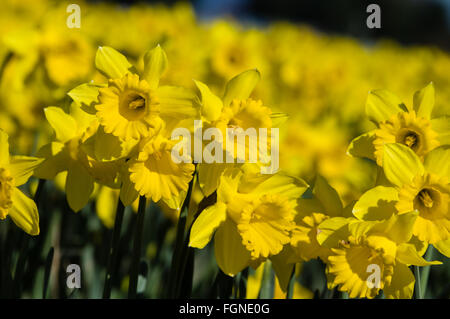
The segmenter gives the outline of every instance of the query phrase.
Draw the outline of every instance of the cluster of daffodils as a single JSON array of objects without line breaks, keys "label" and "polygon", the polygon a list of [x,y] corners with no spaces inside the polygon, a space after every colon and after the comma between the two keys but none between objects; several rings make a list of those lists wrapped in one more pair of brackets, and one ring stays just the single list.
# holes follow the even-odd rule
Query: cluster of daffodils
[{"label": "cluster of daffodils", "polygon": [[[83,13],[80,30],[66,28],[66,6],[54,1],[6,1],[0,13],[0,219],[9,218],[30,236],[40,235],[39,211],[32,197],[35,179],[54,181],[73,213],[87,210],[93,201],[98,217],[106,228],[115,227],[116,203],[137,211],[138,204],[147,201],[180,226],[177,232],[186,231],[186,250],[214,248],[214,260],[222,273],[235,278],[253,269],[248,279],[247,296],[257,297],[265,269],[272,267],[275,277],[274,297],[313,295],[296,281],[305,263],[318,258],[325,266],[327,287],[347,293],[350,298],[412,298],[416,279],[410,267],[441,264],[423,256],[432,244],[443,256],[450,257],[450,81],[450,55],[431,48],[403,48],[391,43],[378,43],[369,48],[347,38],[323,35],[309,29],[278,21],[264,29],[245,28],[235,22],[218,20],[208,24],[198,22],[189,5],[177,5],[172,8],[138,5],[120,9],[108,4],[79,4]],[[249,148],[250,136],[229,147],[229,137],[240,130],[255,130],[255,149]],[[368,89],[390,88],[401,96],[379,89],[368,92],[364,118],[362,106]],[[412,89],[425,86],[408,103],[403,103]],[[13,157],[9,152],[34,155]]]}]

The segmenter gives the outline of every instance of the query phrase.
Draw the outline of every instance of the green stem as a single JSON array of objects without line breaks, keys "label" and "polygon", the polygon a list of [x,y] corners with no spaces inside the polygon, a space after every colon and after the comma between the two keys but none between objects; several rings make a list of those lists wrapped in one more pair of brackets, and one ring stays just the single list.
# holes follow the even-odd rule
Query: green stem
[{"label": "green stem", "polygon": [[423,297],[421,289],[420,269],[419,267],[420,266],[414,266],[414,270],[416,285],[415,299],[422,299]]},{"label": "green stem", "polygon": [[128,293],[128,298],[133,299],[137,298],[137,288],[139,272],[139,268],[141,252],[142,238],[143,229],[145,212],[146,206],[146,199],[144,196],[140,196],[139,201],[138,214],[136,223],[132,259],[130,275]]},{"label": "green stem", "polygon": [[110,244],[107,265],[107,269],[105,277],[105,283],[103,293],[103,299],[109,299],[111,294],[112,282],[112,277],[113,271],[117,263],[117,259],[119,248],[119,242],[123,220],[124,213],[125,207],[119,197],[116,212],[113,232],[112,237]]},{"label": "green stem", "polygon": [[181,277],[184,270],[182,266],[186,261],[189,253],[182,248],[185,246],[185,231],[188,212],[189,204],[192,192],[195,176],[195,172],[189,184],[187,194],[180,211],[180,215],[178,219],[174,250],[172,258],[171,267],[169,275],[169,281],[167,287],[167,292],[166,294],[168,298],[176,298],[177,292],[179,290]]},{"label": "green stem", "polygon": [[[431,266],[425,266],[422,271],[421,274],[421,284],[420,282],[423,291],[422,292],[423,295],[422,295],[425,299],[427,287]],[[430,244],[426,253],[425,258],[427,261],[431,261],[434,257],[433,258],[434,252],[434,247],[431,245]]]}]

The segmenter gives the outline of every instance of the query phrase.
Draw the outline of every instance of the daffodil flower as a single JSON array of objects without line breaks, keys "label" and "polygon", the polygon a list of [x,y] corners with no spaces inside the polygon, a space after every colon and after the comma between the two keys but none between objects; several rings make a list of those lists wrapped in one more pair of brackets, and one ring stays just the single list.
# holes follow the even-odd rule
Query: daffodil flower
[{"label": "daffodil flower", "polygon": [[408,266],[413,265],[422,266],[442,264],[438,261],[425,261],[417,251],[414,245],[410,243],[413,233],[414,225],[418,216],[418,212],[410,212],[399,215],[392,215],[389,219],[382,221],[360,221],[355,218],[347,218],[337,217],[328,219],[319,225],[320,231],[316,238],[320,244],[330,248],[332,253],[328,256],[326,272],[328,288],[332,289],[337,286],[340,291],[345,291],[349,293],[350,298],[374,298],[382,289],[386,298],[411,298],[414,290],[415,278]]},{"label": "daffodil flower", "polygon": [[104,46],[98,48],[95,60],[96,67],[108,80],[106,87],[90,83],[78,87],[69,93],[76,102],[82,105],[86,111],[97,116],[101,125],[106,133],[114,135],[124,141],[137,140],[154,137],[164,126],[168,122],[172,120],[180,120],[187,117],[195,118],[198,113],[195,102],[195,94],[189,90],[181,87],[167,86],[160,86],[159,82],[168,65],[167,57],[160,45],[147,52],[144,57],[144,69],[142,74],[137,74],[125,56],[112,48]]},{"label": "daffodil flower", "polygon": [[348,154],[359,157],[365,157],[376,161],[379,166],[383,164],[384,145],[390,143],[400,143],[412,149],[417,156],[422,159],[430,151],[440,145],[445,145],[450,143],[449,134],[448,118],[444,116],[435,118],[432,115],[435,102],[435,93],[434,86],[431,82],[429,85],[414,94],[413,108],[407,108],[398,97],[392,93],[386,90],[375,90],[370,92],[366,104],[366,113],[369,119],[377,125],[377,129],[368,132],[354,139],[351,143],[348,149]]},{"label": "daffodil flower", "polygon": [[292,233],[291,246],[294,254],[290,258],[290,262],[296,262],[301,260],[306,261],[316,258],[320,258],[326,263],[327,257],[331,252],[329,248],[320,245],[316,238],[319,231],[319,225],[324,221],[330,218],[337,217],[351,217],[347,210],[345,210],[338,194],[335,189],[331,187],[323,177],[317,176],[312,192],[314,198],[303,198],[299,200],[298,209],[298,213],[295,219],[295,227]]},{"label": "daffodil flower", "polygon": [[[218,128],[221,132],[223,137],[227,136],[227,129],[232,129],[238,127],[244,129],[253,128],[258,131],[259,128],[266,128],[268,133],[266,137],[269,148],[271,143],[270,129],[287,115],[280,113],[274,113],[259,100],[255,100],[249,97],[260,79],[260,74],[258,70],[254,69],[245,71],[236,76],[229,81],[226,86],[225,92],[222,98],[212,93],[208,86],[198,81],[194,81],[200,93],[201,115],[206,129],[212,127]],[[220,175],[227,166],[221,163],[215,163],[211,164],[201,163],[199,166],[199,182],[206,197],[209,196],[217,187]],[[244,145],[246,151],[245,156],[247,159],[249,150],[248,145]],[[226,152],[226,143],[222,141],[223,150]],[[258,150],[258,157],[262,153]],[[238,153],[234,150],[234,157]],[[239,146],[235,144],[236,150]]]},{"label": "daffodil flower", "polygon": [[34,236],[39,234],[39,217],[38,210],[34,201],[26,196],[18,187],[26,183],[33,174],[33,170],[42,162],[42,159],[24,156],[10,156],[9,150],[8,135],[2,130],[0,130],[0,219],[3,220],[9,215],[15,224],[29,234]]},{"label": "daffodil flower", "polygon": [[47,107],[45,110],[45,116],[55,132],[57,140],[44,146],[38,151],[38,155],[46,160],[36,168],[35,173],[36,176],[43,179],[54,179],[57,174],[67,170],[65,189],[68,203],[72,210],[76,212],[82,209],[87,203],[94,189],[95,182],[116,187],[119,169],[119,165],[117,161],[104,162],[98,161],[89,155],[89,147],[85,143],[97,132],[99,124],[96,118],[82,112],[74,112],[73,115],[65,113],[61,108],[55,107]]},{"label": "daffodil flower", "polygon": [[190,247],[203,248],[210,241],[214,233],[215,251],[217,263],[224,273],[233,276],[249,265],[257,265],[262,261],[281,252],[284,246],[290,242],[290,234],[294,225],[295,209],[297,200],[307,188],[307,184],[303,181],[283,174],[267,175],[258,174],[258,167],[251,164],[245,164],[240,168],[227,168],[222,175],[217,192],[217,203],[203,210],[193,224],[190,237]]}]

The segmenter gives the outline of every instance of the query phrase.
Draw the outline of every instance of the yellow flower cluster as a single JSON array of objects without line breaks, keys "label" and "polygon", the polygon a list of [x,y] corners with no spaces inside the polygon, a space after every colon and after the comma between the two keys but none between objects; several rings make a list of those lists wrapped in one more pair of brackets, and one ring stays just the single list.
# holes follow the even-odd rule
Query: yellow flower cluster
[{"label": "yellow flower cluster", "polygon": [[[107,227],[113,227],[115,210],[109,199],[120,200],[124,206],[136,205],[139,197],[155,202],[166,212],[178,217],[182,207],[189,206],[189,246],[201,249],[213,240],[217,264],[225,275],[234,276],[250,266],[259,270],[271,263],[276,275],[280,295],[285,293],[296,264],[319,258],[325,263],[328,286],[348,293],[351,298],[374,298],[382,290],[386,298],[412,298],[415,279],[408,267],[439,264],[422,258],[429,244],[450,258],[450,108],[450,56],[436,49],[419,47],[407,49],[390,42],[381,42],[368,47],[348,38],[324,35],[305,27],[279,22],[264,28],[245,28],[234,22],[219,20],[208,23],[198,22],[189,6],[183,4],[172,7],[137,5],[123,10],[107,4],[81,3],[81,28],[69,29],[66,24],[66,6],[54,1],[18,1],[6,0],[0,12],[0,220],[10,216],[17,225],[31,235],[39,234],[39,218],[36,205],[17,188],[31,177],[54,181],[64,189],[69,207],[77,213],[92,200],[96,201],[98,215]],[[178,154],[185,160],[176,164],[172,156],[180,142],[171,136],[174,129],[185,128],[195,136],[195,121],[202,121],[205,130],[216,129],[226,136],[229,128],[280,129],[280,173],[261,174],[261,149],[257,163],[243,163],[238,155],[234,154],[235,164],[198,162],[194,157],[195,145],[191,145]],[[13,152],[34,153],[36,157],[9,156],[8,133]],[[223,159],[229,155],[226,148],[215,147],[215,155]],[[389,88],[400,95],[378,89],[368,92],[364,117],[362,106],[367,92],[374,88]],[[422,87],[429,84],[414,94],[411,101],[402,103],[412,88]],[[265,144],[272,145],[273,141],[269,135]],[[242,157],[249,158],[247,147]]]}]

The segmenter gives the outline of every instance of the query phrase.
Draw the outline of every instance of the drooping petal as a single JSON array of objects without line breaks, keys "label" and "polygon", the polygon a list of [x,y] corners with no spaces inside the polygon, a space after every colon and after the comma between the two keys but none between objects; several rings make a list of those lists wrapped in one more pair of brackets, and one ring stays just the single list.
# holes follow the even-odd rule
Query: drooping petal
[{"label": "drooping petal", "polygon": [[158,87],[160,78],[164,73],[168,66],[168,60],[165,52],[158,43],[158,45],[155,48],[147,52],[144,56],[144,68],[143,77],[149,84],[151,89],[155,89]]},{"label": "drooping petal", "polygon": [[443,263],[439,261],[427,261],[422,257],[419,255],[414,245],[407,243],[403,243],[405,244],[400,244],[397,248],[397,252],[396,259],[400,262],[407,265],[414,265],[421,266],[438,265]]},{"label": "drooping petal", "polygon": [[224,273],[230,276],[234,276],[250,264],[250,253],[242,243],[242,240],[236,228],[236,224],[232,221],[227,219],[217,230],[215,236],[215,253],[217,264]]},{"label": "drooping petal", "polygon": [[295,266],[295,263],[287,263],[293,253],[289,248],[289,246],[285,246],[285,248],[278,254],[271,257],[272,266],[278,279],[280,287],[283,292],[286,292],[288,287],[291,276]]},{"label": "drooping petal", "polygon": [[75,212],[80,211],[88,202],[91,194],[94,188],[94,179],[87,171],[82,165],[76,162],[72,162],[69,168],[67,176],[65,189],[68,203],[71,209]]},{"label": "drooping petal", "polygon": [[233,99],[243,100],[248,98],[259,81],[260,79],[260,74],[258,70],[252,69],[243,72],[233,78],[228,82],[226,87],[225,92],[223,99],[223,106],[229,106]]},{"label": "drooping petal", "polygon": [[411,271],[405,264],[398,263],[394,266],[394,270],[391,282],[390,284],[384,287],[383,291],[386,298],[391,299],[411,299],[413,295],[415,281],[415,277]]},{"label": "drooping petal", "polygon": [[217,228],[225,221],[226,217],[226,205],[220,202],[208,207],[200,213],[193,225],[191,230],[189,246],[201,249],[205,247],[208,244]]},{"label": "drooping petal", "polygon": [[33,236],[38,235],[40,231],[39,226],[39,217],[38,210],[34,201],[21,192],[18,188],[14,188],[12,196],[13,205],[9,211],[10,216],[16,225],[22,229],[27,233]]},{"label": "drooping petal", "polygon": [[48,107],[43,110],[47,119],[47,120],[54,130],[56,135],[57,140],[64,143],[75,137],[77,133],[77,123],[70,115],[65,113],[61,108],[57,107]]},{"label": "drooping petal", "polygon": [[64,147],[64,144],[57,142],[53,142],[44,146],[37,152],[37,156],[45,159],[34,171],[34,175],[39,178],[51,180],[54,179],[57,174],[67,169],[70,161],[69,157]]},{"label": "drooping petal", "polygon": [[334,188],[331,187],[324,178],[319,175],[316,178],[315,184],[313,189],[313,193],[315,197],[319,200],[325,209],[326,212],[329,216],[334,217],[341,216],[342,214],[343,206],[339,196]]},{"label": "drooping petal", "polygon": [[414,109],[419,117],[423,117],[430,120],[434,106],[435,102],[435,92],[434,85],[431,81],[427,86],[420,90],[414,93],[413,102]]},{"label": "drooping petal", "polygon": [[108,78],[111,79],[117,79],[123,77],[129,70],[132,66],[128,61],[126,57],[113,48],[106,46],[100,46],[97,51],[95,61],[96,68]]},{"label": "drooping petal", "polygon": [[95,114],[96,110],[94,104],[98,102],[99,88],[105,86],[91,83],[85,83],[76,87],[67,93],[79,107],[80,107],[86,112],[90,114]]},{"label": "drooping petal", "polygon": [[395,185],[399,187],[412,181],[415,176],[424,174],[424,168],[420,160],[414,152],[408,147],[402,144],[396,143],[384,144],[383,168],[386,178]]}]

